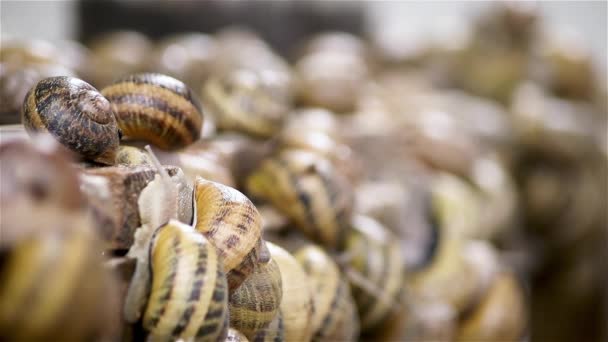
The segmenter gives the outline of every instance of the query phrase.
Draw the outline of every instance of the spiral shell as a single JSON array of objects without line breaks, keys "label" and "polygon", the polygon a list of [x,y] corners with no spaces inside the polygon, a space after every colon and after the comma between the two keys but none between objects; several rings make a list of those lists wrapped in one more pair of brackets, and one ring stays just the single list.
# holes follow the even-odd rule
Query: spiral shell
[{"label": "spiral shell", "polygon": [[195,214],[195,226],[197,231],[205,235],[216,248],[223,261],[223,266],[227,274],[230,290],[235,290],[252,271],[265,247],[261,241],[261,217],[254,205],[247,197],[235,189],[221,184],[209,181],[199,177],[195,182],[194,188]]},{"label": "spiral shell", "polygon": [[354,194],[347,181],[331,164],[328,160],[312,152],[297,150],[285,150],[275,157],[263,161],[259,168],[251,174],[247,181],[247,187],[248,193],[255,197],[267,200],[281,212],[295,222],[300,229],[313,240],[331,248],[339,248],[343,243],[349,229],[349,220],[352,207]]},{"label": "spiral shell", "polygon": [[127,76],[102,89],[102,93],[110,102],[118,123],[125,136],[132,139],[146,141],[164,150],[174,150],[187,146],[200,138],[203,121],[203,117],[201,105],[188,87],[182,82],[172,77],[160,74],[145,73]]},{"label": "spiral shell", "polygon": [[152,238],[149,255],[149,264],[152,275],[150,292],[144,315],[142,324],[152,337],[162,339],[195,338],[202,341],[215,341],[225,339],[228,327],[228,297],[226,280],[218,254],[213,246],[200,234],[191,227],[172,219],[165,225],[157,229]]},{"label": "spiral shell", "polygon": [[[354,271],[345,270],[351,282],[352,288],[352,294],[356,302],[361,321],[361,327],[364,331],[372,328],[386,318],[399,303],[403,286],[404,272],[404,265],[400,251],[398,240],[383,226],[371,218],[363,216],[354,216],[352,220],[353,229],[350,233],[346,245],[345,252],[350,258],[347,265]],[[373,288],[368,288],[362,283],[368,284]]]},{"label": "spiral shell", "polygon": [[294,255],[308,274],[312,288],[315,308],[312,321],[314,333],[312,341],[357,341],[359,333],[359,319],[354,300],[350,292],[350,286],[333,260],[320,248],[314,245],[309,245],[298,250]]},{"label": "spiral shell", "polygon": [[108,101],[97,90],[87,83],[79,79],[65,76],[47,78],[40,81],[27,93],[23,106],[22,117],[23,123],[28,133],[47,131],[63,144],[86,159],[109,165],[114,164],[121,134]]},{"label": "spiral shell", "polygon": [[295,258],[282,248],[267,241],[268,248],[272,258],[278,265],[280,270],[283,296],[280,306],[281,317],[284,328],[284,336],[286,341],[309,341],[313,333],[313,325],[312,321],[314,310],[314,303],[312,290],[310,282],[306,273]]},{"label": "spiral shell", "polygon": [[0,268],[0,279],[2,283],[0,290],[0,339],[8,341],[26,341],[39,340],[62,341],[97,340],[116,340],[119,336],[120,322],[115,313],[119,304],[116,281],[102,265],[101,254],[97,247],[97,243],[90,232],[78,223],[77,229],[65,229],[63,233],[45,232],[15,244],[3,254],[3,262]]},{"label": "spiral shell", "polygon": [[270,259],[268,262],[256,264],[251,275],[235,290],[231,292],[229,300],[230,316],[230,325],[240,331],[251,340],[254,339],[256,333],[270,324],[277,314],[282,297],[282,292],[281,273],[277,264],[274,260]]},{"label": "spiral shell", "polygon": [[203,96],[210,105],[211,111],[217,122],[218,128],[226,130],[234,130],[261,137],[268,137],[278,131],[289,112],[290,106],[290,97],[287,90],[288,84],[282,73],[266,70],[258,72],[244,69],[239,69],[222,76],[213,77],[207,81],[203,91]]}]

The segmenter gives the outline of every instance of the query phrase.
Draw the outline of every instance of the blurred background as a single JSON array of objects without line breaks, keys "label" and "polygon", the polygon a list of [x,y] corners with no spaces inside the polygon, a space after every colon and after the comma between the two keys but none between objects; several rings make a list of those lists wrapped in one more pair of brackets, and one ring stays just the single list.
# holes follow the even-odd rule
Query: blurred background
[{"label": "blurred background", "polygon": [[[210,119],[202,138],[213,140],[226,132],[237,132],[255,141],[273,138],[282,146],[311,149],[330,159],[349,181],[356,200],[354,212],[375,218],[397,236],[405,270],[405,309],[362,333],[363,340],[456,340],[608,341],[608,278],[607,169],[608,165],[607,110],[607,1],[488,2],[312,1],[0,1],[2,57],[0,68],[0,124],[17,124],[24,95],[39,78],[59,74],[77,75],[100,89],[126,74],[150,70],[169,74],[186,82],[208,107]],[[244,97],[251,106],[242,112],[261,120],[272,115],[269,131],[260,132],[225,118],[221,104]],[[234,70],[270,71],[272,77],[260,76],[254,90]],[[242,186],[236,173],[219,180],[236,187]],[[220,160],[239,159],[222,149]],[[272,230],[267,239],[285,239],[285,232],[273,236]],[[207,151],[196,151],[196,157],[205,158]],[[226,91],[220,98],[211,91]],[[210,171],[206,178],[221,177]]]}]

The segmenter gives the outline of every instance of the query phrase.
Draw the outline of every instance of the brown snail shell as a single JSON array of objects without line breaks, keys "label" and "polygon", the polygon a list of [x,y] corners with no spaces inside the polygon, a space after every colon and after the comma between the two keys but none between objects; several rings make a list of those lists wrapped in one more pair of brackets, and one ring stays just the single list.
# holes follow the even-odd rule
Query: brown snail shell
[{"label": "brown snail shell", "polygon": [[51,231],[44,232],[15,244],[3,256],[3,263],[0,269],[0,279],[3,285],[0,289],[0,339],[10,341],[52,340],[57,341],[98,340],[114,340],[119,337],[120,319],[115,314],[119,305],[116,280],[102,265],[101,254],[93,235],[79,222],[71,222],[77,226],[60,233]]},{"label": "brown snail shell", "polygon": [[194,223],[196,230],[206,236],[217,249],[223,261],[223,267],[227,274],[229,286],[231,290],[238,288],[245,278],[253,272],[253,268],[266,248],[261,238],[261,217],[254,205],[248,198],[236,189],[198,177],[194,185],[195,218]]},{"label": "brown snail shell", "polygon": [[313,327],[312,320],[314,309],[314,301],[312,295],[312,289],[307,275],[296,259],[289,253],[282,248],[267,241],[267,245],[271,255],[278,265],[281,273],[283,297],[280,306],[280,310],[284,331],[284,336],[286,341],[309,341],[313,334]]},{"label": "brown snail shell", "polygon": [[[228,293],[226,281],[218,253],[203,235],[197,233],[193,228],[178,221],[172,220],[165,225],[158,228],[155,232],[150,243],[149,262],[151,273],[151,287],[142,322],[143,327],[155,338],[165,339],[192,338],[203,341],[213,341],[222,340],[226,337],[228,326]],[[132,281],[141,281],[135,277]]]},{"label": "brown snail shell", "polygon": [[230,326],[236,328],[252,341],[258,331],[267,327],[273,320],[278,312],[282,297],[282,291],[281,274],[277,263],[271,258],[268,262],[255,264],[252,274],[248,276],[238,288],[230,293],[229,303],[230,313]]},{"label": "brown snail shell", "polygon": [[308,275],[312,288],[314,302],[313,327],[314,332],[313,341],[357,341],[359,333],[359,319],[355,303],[350,291],[350,285],[340,271],[337,264],[321,248],[311,244],[298,250],[294,255]]},{"label": "brown snail shell", "polygon": [[105,164],[111,165],[115,163],[115,157],[121,135],[108,100],[89,84],[76,78],[64,76],[46,78],[40,81],[29,91],[23,104],[22,121],[28,133],[44,131],[51,133],[59,142],[86,159]]},{"label": "brown snail shell", "polygon": [[146,141],[164,150],[174,150],[187,146],[200,138],[203,121],[203,117],[201,105],[190,89],[181,81],[166,75],[150,73],[143,73],[124,77],[101,90],[102,94],[109,100],[117,121],[125,136],[132,139]]},{"label": "brown snail shell", "polygon": [[336,170],[328,160],[313,152],[300,150],[284,150],[274,157],[264,160],[258,168],[248,177],[246,187],[249,193],[254,197],[266,200],[272,204],[282,213],[287,216],[309,237],[315,241],[329,248],[339,248],[343,243],[349,229],[349,219],[352,208],[354,194],[344,176]]}]

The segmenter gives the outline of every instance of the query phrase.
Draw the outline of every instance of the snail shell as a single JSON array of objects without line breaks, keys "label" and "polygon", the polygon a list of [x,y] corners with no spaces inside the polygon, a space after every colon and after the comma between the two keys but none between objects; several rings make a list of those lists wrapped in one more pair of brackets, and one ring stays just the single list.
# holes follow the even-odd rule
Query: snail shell
[{"label": "snail shell", "polygon": [[314,302],[313,327],[314,332],[313,341],[357,341],[359,333],[359,319],[354,300],[350,292],[350,285],[342,275],[336,263],[321,248],[314,245],[309,245],[298,250],[294,255],[309,276],[312,287]]},{"label": "snail shell", "polygon": [[116,163],[120,165],[131,166],[140,166],[142,165],[151,166],[152,164],[148,155],[146,152],[139,148],[132,146],[121,145],[117,152],[116,159]]},{"label": "snail shell", "polygon": [[247,180],[248,193],[257,198],[266,200],[276,207],[279,211],[290,218],[311,239],[329,248],[339,248],[343,243],[348,231],[350,215],[352,209],[354,194],[347,181],[331,164],[328,160],[312,152],[297,150],[285,150],[275,157],[267,159],[253,172]]},{"label": "snail shell", "polygon": [[258,330],[253,340],[253,341],[258,342],[280,342],[285,341],[285,328],[283,319],[283,315],[280,309],[279,309],[275,317],[269,325],[265,328]]},{"label": "snail shell", "polygon": [[231,292],[229,300],[230,316],[230,326],[239,330],[250,339],[254,339],[257,332],[270,324],[277,314],[282,297],[282,292],[281,273],[277,264],[274,260],[270,259],[267,263],[259,263],[254,266],[253,273],[235,290]]},{"label": "snail shell", "polygon": [[238,69],[221,76],[215,76],[208,80],[204,87],[203,96],[209,104],[213,115],[217,122],[218,128],[226,130],[233,130],[260,137],[269,137],[278,131],[289,112],[290,106],[290,97],[287,90],[288,86],[287,80],[282,73],[269,70],[257,71]]},{"label": "snail shell", "polygon": [[227,336],[226,337],[225,342],[249,342],[249,341],[245,335],[239,331],[231,327],[228,330]]},{"label": "snail shell", "polygon": [[187,146],[200,138],[203,121],[202,107],[191,91],[183,82],[166,75],[150,73],[144,73],[127,76],[102,89],[102,93],[110,102],[119,126],[127,137],[148,142],[162,149],[173,150]]},{"label": "snail shell", "polygon": [[47,131],[63,144],[86,159],[105,164],[114,164],[121,134],[109,103],[97,90],[87,83],[79,79],[65,76],[47,78],[40,81],[27,93],[23,106],[22,117],[23,123],[28,133]]},{"label": "snail shell", "polygon": [[149,256],[149,263],[152,275],[150,292],[143,319],[142,326],[155,338],[165,339],[194,338],[203,341],[216,341],[226,338],[228,326],[228,297],[226,280],[217,251],[203,235],[199,234],[191,227],[172,219],[165,225],[158,228],[152,237]]},{"label": "snail shell", "polygon": [[386,228],[376,221],[368,217],[362,216],[354,216],[352,220],[353,229],[350,233],[346,245],[345,253],[351,257],[347,265],[360,275],[373,289],[363,288],[361,281],[355,281],[347,269],[347,275],[351,281],[353,298],[356,302],[361,321],[361,327],[363,331],[371,329],[389,315],[394,308],[399,304],[403,286],[404,272],[404,264],[400,250],[399,242]]},{"label": "snail shell", "polygon": [[115,340],[119,338],[120,321],[118,316],[114,315],[119,305],[116,280],[102,265],[101,254],[97,247],[97,242],[89,231],[78,222],[73,223],[77,225],[69,233],[43,232],[30,239],[20,241],[4,254],[0,274],[1,285],[0,290],[0,339],[8,341],[21,341],[44,340],[54,341]]},{"label": "snail shell", "polygon": [[252,271],[265,247],[261,240],[261,216],[251,201],[244,195],[236,189],[198,177],[195,182],[194,187],[195,217],[194,221],[196,230],[205,235],[216,248],[223,261],[223,266],[227,274],[230,290],[235,290]]},{"label": "snail shell", "polygon": [[310,281],[306,273],[302,267],[294,257],[282,248],[269,242],[266,242],[272,258],[278,265],[280,270],[283,295],[280,306],[280,311],[282,315],[282,321],[284,328],[284,336],[286,341],[309,341],[313,333],[313,325],[312,321],[314,309],[314,303]]}]

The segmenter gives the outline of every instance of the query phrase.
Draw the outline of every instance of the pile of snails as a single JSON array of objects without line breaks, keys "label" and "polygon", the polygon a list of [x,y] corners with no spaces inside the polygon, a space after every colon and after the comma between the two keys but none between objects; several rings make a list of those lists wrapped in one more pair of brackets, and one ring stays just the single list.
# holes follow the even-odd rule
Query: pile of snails
[{"label": "pile of snails", "polygon": [[[565,303],[586,314],[592,302],[604,298],[601,283],[602,229],[605,219],[607,166],[606,133],[597,128],[606,122],[605,107],[597,106],[602,87],[567,69],[586,70],[589,64],[541,55],[529,46],[537,39],[536,14],[504,4],[477,22],[465,46],[436,46],[397,58],[375,44],[347,33],[331,32],[312,37],[290,64],[251,31],[229,28],[212,35],[188,33],[169,36],[155,43],[137,32],[114,32],[95,39],[88,46],[11,43],[1,49],[0,78],[17,82],[0,87],[0,98],[12,100],[1,105],[0,122],[22,124],[0,127],[1,188],[0,291],[0,340],[327,341],[516,340],[554,336],[540,318],[550,307]],[[480,80],[468,57],[480,58],[484,51],[500,57],[497,65],[480,64],[485,71],[508,65],[524,74],[492,72]],[[526,75],[520,64],[525,56],[548,70],[545,76]],[[601,336],[591,328],[586,336]],[[497,37],[502,45],[488,43]],[[577,273],[579,266],[592,271]],[[559,284],[544,284],[554,278]]]}]

